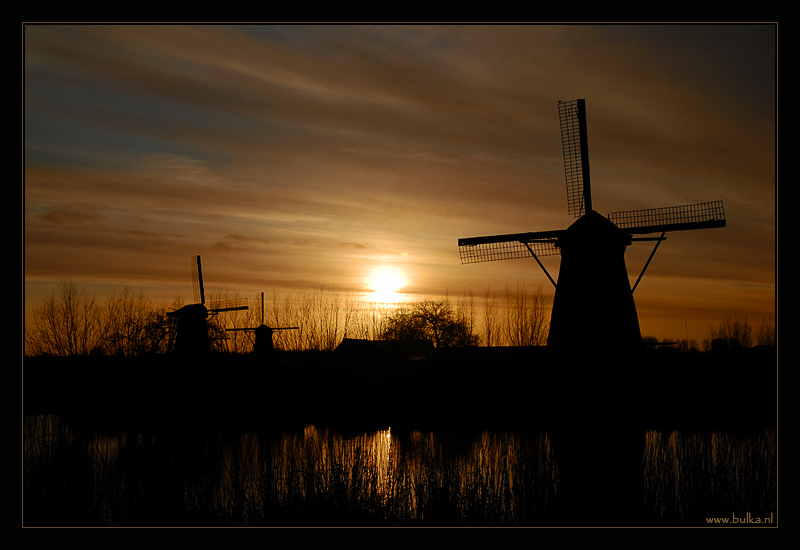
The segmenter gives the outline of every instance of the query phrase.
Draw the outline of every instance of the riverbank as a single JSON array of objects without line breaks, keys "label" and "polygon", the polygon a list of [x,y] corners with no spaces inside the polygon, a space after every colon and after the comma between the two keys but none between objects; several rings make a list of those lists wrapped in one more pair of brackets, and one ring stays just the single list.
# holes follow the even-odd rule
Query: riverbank
[{"label": "riverbank", "polygon": [[410,359],[402,356],[324,352],[279,352],[268,359],[251,355],[212,354],[200,357],[157,356],[142,358],[88,357],[66,358],[26,358],[23,367],[23,409],[25,414],[56,413],[78,415],[107,422],[161,423],[171,420],[216,423],[253,422],[266,425],[339,424],[365,424],[375,428],[406,425],[414,427],[438,426],[463,427],[567,424],[622,419],[638,428],[716,428],[734,429],[775,425],[777,414],[777,360],[774,348],[759,348],[721,353],[681,353],[658,351],[606,356],[556,353],[546,348],[469,348],[429,358]]}]

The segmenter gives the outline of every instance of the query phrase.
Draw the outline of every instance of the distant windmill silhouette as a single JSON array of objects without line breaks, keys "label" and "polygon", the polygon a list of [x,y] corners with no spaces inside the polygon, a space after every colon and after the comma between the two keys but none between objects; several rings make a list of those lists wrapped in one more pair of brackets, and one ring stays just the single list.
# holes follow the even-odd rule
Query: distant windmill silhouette
[{"label": "distant windmill silhouette", "polygon": [[[585,345],[617,348],[641,345],[642,340],[633,293],[666,233],[672,231],[725,227],[726,223],[722,201],[671,207],[619,212],[603,217],[592,209],[586,119],[585,100],[558,102],[567,188],[568,212],[579,219],[566,229],[458,239],[462,264],[533,257],[556,288],[553,304],[548,342],[549,347],[571,349]],[[655,246],[632,289],[627,273],[624,257],[625,249],[635,241],[655,241]],[[546,270],[539,257],[558,254],[562,257],[557,284]],[[632,237],[651,233],[662,233],[657,237]]]},{"label": "distant windmill silhouette", "polygon": [[220,312],[238,310],[245,310],[249,307],[241,301],[213,302],[206,308],[200,255],[192,257],[192,274],[195,303],[184,306],[176,311],[168,312],[169,316],[177,318],[177,328],[174,340],[171,345],[172,350],[179,354],[199,354],[208,353],[210,349],[210,342],[208,334],[208,319],[214,317]]},{"label": "distant windmill silhouette", "polygon": [[250,331],[255,333],[255,341],[253,351],[256,355],[265,356],[272,354],[275,351],[273,339],[273,333],[288,330],[298,330],[300,327],[286,327],[272,328],[264,324],[264,294],[262,291],[261,296],[261,323],[258,327],[252,328],[234,328],[226,329],[226,331]]}]

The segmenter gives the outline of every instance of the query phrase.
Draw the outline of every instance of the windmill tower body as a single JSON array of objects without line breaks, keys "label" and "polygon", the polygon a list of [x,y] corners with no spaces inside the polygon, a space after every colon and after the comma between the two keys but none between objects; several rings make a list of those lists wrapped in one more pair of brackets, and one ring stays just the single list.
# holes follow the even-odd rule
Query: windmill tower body
[{"label": "windmill tower body", "polygon": [[186,305],[174,313],[177,318],[177,333],[174,352],[183,355],[191,355],[208,353],[210,346],[207,323],[208,314],[208,310],[202,303]]},{"label": "windmill tower body", "polygon": [[255,336],[255,340],[253,348],[253,352],[257,355],[264,356],[271,356],[275,351],[273,339],[274,330],[263,324],[262,324],[254,329],[253,330]]},{"label": "windmill tower body", "polygon": [[[578,219],[566,229],[458,239],[462,263],[469,263],[533,257],[556,288],[551,317],[548,347],[569,351],[601,349],[629,349],[641,346],[642,340],[633,294],[643,274],[667,232],[722,227],[726,225],[722,201],[681,206],[611,213],[607,218],[592,209],[585,102],[581,99],[568,102],[559,102],[559,109],[567,189],[568,211]],[[636,283],[631,288],[624,257],[625,249],[635,241],[655,241],[655,246]],[[562,256],[557,283],[547,272],[539,257],[558,254]],[[637,237],[658,232],[659,237]]]},{"label": "windmill tower body", "polygon": [[606,218],[594,211],[589,211],[570,226],[559,240],[561,251],[561,263],[552,310],[548,346],[563,348],[576,343],[594,348],[637,346],[642,342],[637,313],[627,273],[624,255],[627,245],[631,243],[626,234]]}]

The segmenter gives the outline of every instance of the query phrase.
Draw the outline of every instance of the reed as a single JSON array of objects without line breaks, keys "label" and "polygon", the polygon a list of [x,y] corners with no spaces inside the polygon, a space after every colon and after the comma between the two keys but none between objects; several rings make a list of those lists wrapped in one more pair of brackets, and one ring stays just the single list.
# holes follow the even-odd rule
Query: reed
[{"label": "reed", "polygon": [[739,437],[718,431],[694,433],[647,431],[643,464],[644,496],[646,515],[653,522],[669,525],[706,525],[705,517],[731,517],[731,513],[743,516],[748,513],[758,517],[765,517],[777,511],[777,443],[774,430],[764,431]]},{"label": "reed", "polygon": [[557,475],[554,461],[543,438],[524,440],[511,435],[485,434],[479,443],[417,432],[396,436],[387,431],[346,436],[310,426],[300,431],[278,434],[175,431],[167,434],[76,434],[69,425],[52,417],[25,420],[24,524],[28,525],[137,526],[192,525],[244,526],[277,525],[514,525],[527,522],[546,523],[549,515],[540,506],[555,494]]},{"label": "reed", "polygon": [[[313,426],[283,432],[201,431],[180,424],[157,433],[99,432],[52,415],[24,419],[23,520],[24,526],[324,526],[501,526],[560,525],[574,522],[574,507],[565,501],[559,454],[548,434],[483,430],[466,432],[385,430],[347,434]],[[767,516],[776,511],[777,474],[775,430],[735,436],[721,432],[647,432],[641,464],[642,494],[638,516],[645,525],[700,525],[709,516]]]}]

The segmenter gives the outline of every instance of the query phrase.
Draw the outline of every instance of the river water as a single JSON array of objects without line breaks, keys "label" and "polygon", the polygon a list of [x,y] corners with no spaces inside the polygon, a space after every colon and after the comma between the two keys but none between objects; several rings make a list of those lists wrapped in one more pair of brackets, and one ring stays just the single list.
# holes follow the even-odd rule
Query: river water
[{"label": "river water", "polygon": [[777,442],[774,428],[738,433],[719,431],[626,431],[613,426],[553,433],[543,430],[428,430],[394,429],[342,430],[310,425],[279,429],[201,429],[178,425],[153,431],[97,429],[53,414],[24,418],[23,524],[27,526],[351,526],[773,526],[777,524]]}]

